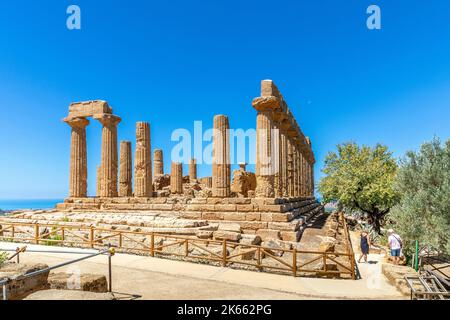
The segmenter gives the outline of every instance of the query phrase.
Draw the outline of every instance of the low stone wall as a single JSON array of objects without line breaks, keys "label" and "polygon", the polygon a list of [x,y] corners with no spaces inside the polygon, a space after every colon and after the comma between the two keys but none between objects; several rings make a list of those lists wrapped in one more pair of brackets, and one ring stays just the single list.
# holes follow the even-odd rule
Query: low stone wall
[{"label": "low stone wall", "polygon": [[[48,266],[44,264],[26,264],[6,263],[0,267],[0,280],[5,279],[9,279],[10,281],[7,286],[7,294],[8,300],[18,300],[22,299],[31,293],[35,292],[44,288],[47,284],[48,272],[43,273],[32,277],[25,277],[27,274],[48,268]],[[0,289],[0,299],[3,299],[3,293]]]}]

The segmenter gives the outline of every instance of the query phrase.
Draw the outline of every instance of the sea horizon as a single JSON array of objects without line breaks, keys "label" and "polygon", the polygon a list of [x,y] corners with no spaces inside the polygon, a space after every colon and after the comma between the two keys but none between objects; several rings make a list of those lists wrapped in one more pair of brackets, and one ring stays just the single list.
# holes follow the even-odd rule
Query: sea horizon
[{"label": "sea horizon", "polygon": [[0,199],[0,211],[20,210],[27,209],[34,209],[32,210],[41,209],[50,209],[55,208],[56,204],[63,201],[62,197],[61,199]]}]

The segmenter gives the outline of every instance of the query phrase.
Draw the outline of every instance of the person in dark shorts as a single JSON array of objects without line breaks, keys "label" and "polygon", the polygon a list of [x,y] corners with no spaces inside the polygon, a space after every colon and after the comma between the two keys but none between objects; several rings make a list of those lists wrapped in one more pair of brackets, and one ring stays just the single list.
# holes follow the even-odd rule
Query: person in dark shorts
[{"label": "person in dark shorts", "polygon": [[367,232],[366,231],[362,231],[360,237],[360,244],[361,254],[358,260],[358,263],[361,263],[361,259],[364,258],[364,260],[367,264],[367,256],[369,253],[370,242],[370,238]]}]

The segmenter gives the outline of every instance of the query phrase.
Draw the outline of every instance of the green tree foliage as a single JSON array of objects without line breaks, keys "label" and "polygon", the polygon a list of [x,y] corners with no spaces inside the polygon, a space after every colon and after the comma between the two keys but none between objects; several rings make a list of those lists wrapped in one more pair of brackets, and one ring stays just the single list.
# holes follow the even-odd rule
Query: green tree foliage
[{"label": "green tree foliage", "polygon": [[325,159],[325,165],[323,171],[326,175],[319,183],[319,191],[326,202],[337,201],[341,207],[350,212],[358,211],[367,214],[369,223],[373,226],[376,232],[380,233],[380,229],[386,215],[394,205],[398,202],[399,196],[394,190],[393,185],[398,167],[392,153],[388,151],[387,147],[378,144],[373,148],[366,146],[359,147],[356,143],[345,143],[337,146],[338,153],[330,152]]},{"label": "green tree foliage", "polygon": [[440,140],[436,138],[433,141],[423,144],[418,152],[407,152],[406,157],[401,161],[401,165],[395,185],[395,189],[403,195],[399,204],[393,208],[389,216],[393,227],[404,240],[404,249],[405,255],[410,256],[414,249],[415,239],[424,244],[428,244],[450,255],[450,139],[442,146]]},{"label": "green tree foliage", "polygon": [[0,266],[2,266],[8,259],[8,254],[5,252],[0,251]]}]

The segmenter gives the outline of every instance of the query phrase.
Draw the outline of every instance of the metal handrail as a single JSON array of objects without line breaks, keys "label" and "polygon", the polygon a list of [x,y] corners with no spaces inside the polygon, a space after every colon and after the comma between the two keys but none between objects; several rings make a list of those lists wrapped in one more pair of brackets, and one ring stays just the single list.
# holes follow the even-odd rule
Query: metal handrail
[{"label": "metal handrail", "polygon": [[[22,276],[21,279],[24,279],[35,276],[45,273],[49,272],[52,270],[59,268],[78,262],[101,255],[106,254],[108,255],[108,274],[109,280],[108,287],[108,291],[112,293],[112,273],[111,258],[115,253],[114,248],[109,247],[106,249],[100,250],[99,252],[88,255],[89,256],[79,258],[58,264],[54,266],[39,270],[28,273]],[[7,289],[8,284],[11,282],[11,279],[7,278],[0,281],[0,283],[3,287],[2,292],[3,290],[3,300],[8,300]],[[38,250],[33,252],[39,252]],[[40,251],[43,252],[48,252],[46,251]]]}]

